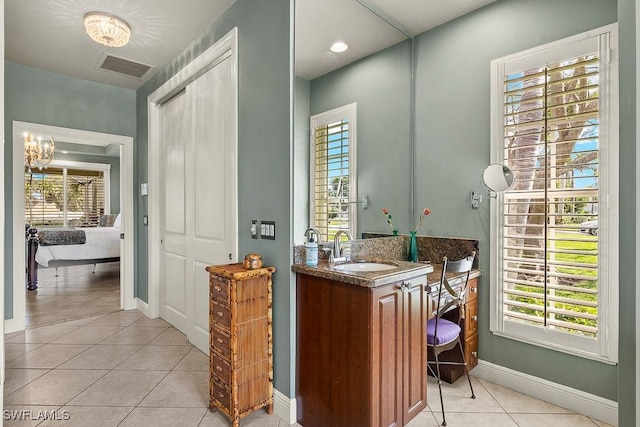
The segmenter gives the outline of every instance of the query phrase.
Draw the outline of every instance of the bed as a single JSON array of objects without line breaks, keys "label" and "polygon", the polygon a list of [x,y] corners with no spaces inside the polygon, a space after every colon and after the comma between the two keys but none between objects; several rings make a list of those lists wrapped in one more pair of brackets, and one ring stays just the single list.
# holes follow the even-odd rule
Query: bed
[{"label": "bed", "polygon": [[42,229],[28,228],[27,233],[27,290],[36,290],[38,281],[37,272],[39,267],[56,268],[56,277],[58,267],[75,265],[94,264],[94,268],[97,263],[116,262],[120,261],[120,228],[119,221],[112,226],[75,229],[71,228],[63,229]]}]

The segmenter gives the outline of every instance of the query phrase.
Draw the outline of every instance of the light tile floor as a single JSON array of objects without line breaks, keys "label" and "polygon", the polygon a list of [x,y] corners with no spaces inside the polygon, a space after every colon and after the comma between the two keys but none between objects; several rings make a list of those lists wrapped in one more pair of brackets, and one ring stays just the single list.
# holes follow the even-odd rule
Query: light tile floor
[{"label": "light tile floor", "polygon": [[39,268],[38,275],[38,289],[34,291],[26,291],[26,327],[32,327],[51,324],[68,320],[73,320],[118,311],[120,307],[120,263],[96,264],[94,273],[92,264],[58,268],[58,278],[54,268]]},{"label": "light tile floor", "polygon": [[[6,335],[6,380],[4,386],[4,410],[23,419],[6,420],[8,412],[3,413],[5,425],[37,426],[230,426],[228,420],[218,412],[208,411],[208,357],[187,342],[186,337],[161,319],[149,319],[137,311],[116,311],[100,297],[85,299],[83,303],[72,302],[76,310],[66,310],[66,296],[75,294],[74,288],[87,290],[82,281],[73,279],[70,271],[68,280],[41,281],[40,295],[58,296],[47,301],[50,309],[31,314],[33,322],[26,331]],[[448,426],[522,426],[603,427],[607,424],[473,377],[476,399],[470,399],[468,385],[463,378],[452,385],[443,384],[443,390]],[[428,394],[430,406],[410,423],[409,427],[430,427],[439,425],[441,418],[437,384],[430,377]],[[275,416],[259,410],[241,420],[241,427],[283,427],[289,424]],[[84,281],[109,282],[113,267],[84,277]],[[42,420],[45,415],[55,416],[59,419]],[[90,317],[85,317],[92,309],[97,311]],[[54,310],[55,305],[63,309]]]}]

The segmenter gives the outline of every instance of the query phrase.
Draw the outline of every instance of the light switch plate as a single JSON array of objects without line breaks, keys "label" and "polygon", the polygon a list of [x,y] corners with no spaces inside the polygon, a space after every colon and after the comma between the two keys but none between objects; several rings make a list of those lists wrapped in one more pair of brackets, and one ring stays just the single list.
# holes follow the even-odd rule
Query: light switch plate
[{"label": "light switch plate", "polygon": [[140,190],[141,196],[147,196],[148,194],[148,183],[141,183],[141,187]]},{"label": "light switch plate", "polygon": [[276,230],[275,221],[261,221],[260,234],[260,238],[270,240],[276,240]]}]

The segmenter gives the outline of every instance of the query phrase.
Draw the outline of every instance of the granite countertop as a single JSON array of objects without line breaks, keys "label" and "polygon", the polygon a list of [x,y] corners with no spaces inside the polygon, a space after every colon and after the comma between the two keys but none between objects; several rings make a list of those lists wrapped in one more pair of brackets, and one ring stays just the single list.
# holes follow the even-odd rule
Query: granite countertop
[{"label": "granite countertop", "polygon": [[[427,284],[430,285],[439,284],[441,279],[442,269],[442,264],[432,264],[433,270],[428,274],[427,279]],[[460,273],[447,273],[446,277],[448,281],[451,285],[455,285],[459,281],[464,280],[465,275]],[[481,275],[481,271],[478,269],[471,269],[470,279],[482,276]]]},{"label": "granite countertop", "polygon": [[336,266],[344,263],[339,263],[331,264],[327,262],[319,262],[317,267],[311,267],[304,264],[293,264],[291,268],[293,272],[342,282],[360,286],[373,288],[400,281],[410,279],[422,275],[426,275],[434,271],[433,265],[423,263],[417,263],[405,261],[382,259],[367,259],[367,262],[377,262],[397,265],[398,267],[392,270],[369,272],[348,272],[335,269]]},{"label": "granite countertop", "polygon": [[[442,270],[442,264],[412,263],[414,262],[383,259],[372,259],[367,261],[373,262],[388,263],[398,265],[398,268],[391,270],[372,272],[348,272],[335,269],[335,266],[340,265],[345,263],[330,264],[327,262],[319,262],[318,266],[312,267],[305,264],[293,264],[291,268],[293,272],[342,282],[364,287],[368,287],[372,288],[408,279],[427,274],[427,285],[439,284]],[[446,277],[451,284],[455,285],[457,281],[464,279],[464,274],[451,273],[447,273]],[[480,277],[481,272],[477,269],[472,269],[470,278]]]}]

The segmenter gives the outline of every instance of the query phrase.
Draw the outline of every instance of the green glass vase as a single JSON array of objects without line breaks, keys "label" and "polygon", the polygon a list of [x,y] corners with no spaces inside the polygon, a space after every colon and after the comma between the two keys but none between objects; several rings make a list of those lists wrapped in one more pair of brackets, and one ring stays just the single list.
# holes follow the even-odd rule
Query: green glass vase
[{"label": "green glass vase", "polygon": [[408,254],[408,261],[414,262],[418,262],[418,255],[417,242],[416,231],[412,231],[411,230],[410,235]]}]

